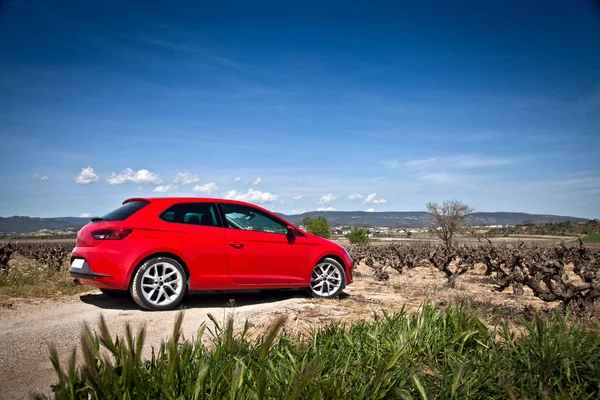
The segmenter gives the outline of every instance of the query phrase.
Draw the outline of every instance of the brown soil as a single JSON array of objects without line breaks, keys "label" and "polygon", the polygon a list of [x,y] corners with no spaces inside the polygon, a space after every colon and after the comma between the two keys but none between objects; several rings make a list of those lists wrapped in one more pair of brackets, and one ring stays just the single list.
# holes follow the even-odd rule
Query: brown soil
[{"label": "brown soil", "polygon": [[[401,274],[390,269],[391,280],[383,282],[376,281],[369,267],[361,265],[356,268],[355,283],[346,288],[342,297],[334,300],[319,300],[308,298],[304,291],[287,291],[264,293],[256,291],[238,292],[214,292],[190,294],[179,307],[185,311],[183,330],[185,338],[193,338],[203,322],[212,327],[207,314],[211,314],[222,323],[231,315],[234,319],[236,327],[241,327],[247,319],[254,334],[260,333],[280,315],[288,316],[285,328],[287,332],[306,333],[327,323],[345,323],[372,318],[374,312],[393,312],[402,308],[415,309],[427,299],[442,306],[462,297],[492,304],[503,316],[510,317],[528,307],[538,308],[547,306],[529,292],[517,298],[508,291],[503,293],[493,292],[489,279],[483,275],[484,267],[477,269],[457,278],[456,289],[443,288],[445,280],[441,273],[429,267],[419,267]],[[150,354],[150,346],[158,346],[161,341],[168,338],[178,311],[160,312],[141,311],[129,298],[110,298],[95,290],[86,293],[54,299],[37,300],[27,299],[5,299],[0,301],[0,399],[24,399],[32,392],[51,394],[50,385],[57,381],[48,356],[48,345],[53,342],[65,360],[71,349],[79,343],[79,337],[84,323],[97,327],[99,316],[103,314],[113,334],[122,334],[127,321],[135,329],[145,325],[147,329],[146,354]]]}]

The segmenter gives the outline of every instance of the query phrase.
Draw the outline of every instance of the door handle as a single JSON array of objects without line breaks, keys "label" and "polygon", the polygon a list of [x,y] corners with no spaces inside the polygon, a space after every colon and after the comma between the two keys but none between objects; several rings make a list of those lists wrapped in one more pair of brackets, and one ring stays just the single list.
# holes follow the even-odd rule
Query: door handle
[{"label": "door handle", "polygon": [[244,245],[243,243],[236,241],[232,241],[228,243],[233,247],[237,249],[241,249]]}]

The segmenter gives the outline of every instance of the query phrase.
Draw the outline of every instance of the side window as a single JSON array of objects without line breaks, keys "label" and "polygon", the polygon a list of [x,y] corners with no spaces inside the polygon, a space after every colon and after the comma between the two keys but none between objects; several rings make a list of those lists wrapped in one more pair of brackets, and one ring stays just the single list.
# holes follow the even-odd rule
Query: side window
[{"label": "side window", "polygon": [[160,216],[160,218],[168,222],[192,224],[192,225],[213,226],[220,226],[219,222],[217,218],[214,204],[210,203],[183,203],[174,205],[165,211]]},{"label": "side window", "polygon": [[222,204],[221,206],[225,215],[227,228],[247,230],[261,232],[285,234],[287,231],[287,226],[279,221],[260,211],[249,207],[233,204]]},{"label": "side window", "polygon": [[164,212],[161,216],[162,219],[169,222],[174,222],[175,215],[174,211],[166,211],[168,212]]}]

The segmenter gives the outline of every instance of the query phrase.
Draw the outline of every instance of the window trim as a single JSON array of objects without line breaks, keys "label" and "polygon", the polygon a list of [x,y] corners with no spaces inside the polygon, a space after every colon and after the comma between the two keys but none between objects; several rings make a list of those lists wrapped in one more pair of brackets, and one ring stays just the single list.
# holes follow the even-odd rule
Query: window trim
[{"label": "window trim", "polygon": [[[157,216],[161,221],[171,224],[179,224],[189,226],[201,227],[212,228],[224,228],[224,226],[221,215],[221,211],[217,203],[211,202],[203,202],[200,201],[196,202],[177,202],[171,204],[160,212]],[[165,220],[162,216],[172,208],[176,206],[181,206],[183,205],[212,205],[215,211],[215,216],[217,225],[201,225],[186,223],[187,222],[171,221]]]}]

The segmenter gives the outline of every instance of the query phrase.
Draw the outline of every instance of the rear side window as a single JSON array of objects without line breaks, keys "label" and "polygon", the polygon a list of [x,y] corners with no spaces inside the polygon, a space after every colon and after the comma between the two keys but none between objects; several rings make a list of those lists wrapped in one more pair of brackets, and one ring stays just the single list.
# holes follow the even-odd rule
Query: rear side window
[{"label": "rear side window", "polygon": [[217,216],[215,206],[211,203],[184,203],[172,206],[160,215],[160,218],[168,222],[192,224],[192,225],[213,226],[221,226]]},{"label": "rear side window", "polygon": [[101,217],[101,220],[110,221],[122,221],[126,219],[147,205],[149,201],[135,201],[129,202],[106,214]]}]

